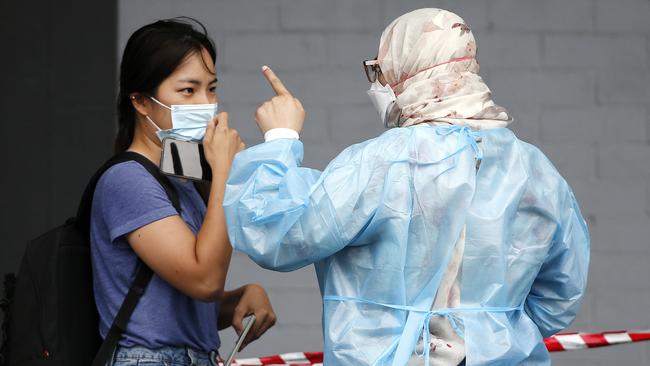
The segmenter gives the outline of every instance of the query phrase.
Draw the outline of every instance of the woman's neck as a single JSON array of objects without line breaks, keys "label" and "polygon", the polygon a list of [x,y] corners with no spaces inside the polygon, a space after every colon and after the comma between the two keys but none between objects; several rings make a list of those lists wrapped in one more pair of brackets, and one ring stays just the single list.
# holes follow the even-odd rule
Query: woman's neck
[{"label": "woman's neck", "polygon": [[142,127],[143,124],[136,122],[133,141],[127,150],[139,153],[147,158],[157,165],[160,164],[162,149],[161,145],[156,136],[154,135],[155,140],[152,139],[147,132]]}]

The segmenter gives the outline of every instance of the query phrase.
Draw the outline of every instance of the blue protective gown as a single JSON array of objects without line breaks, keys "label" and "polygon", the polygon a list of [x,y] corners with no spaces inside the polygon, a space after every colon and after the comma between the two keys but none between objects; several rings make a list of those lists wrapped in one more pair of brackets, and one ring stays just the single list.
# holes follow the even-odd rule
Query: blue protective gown
[{"label": "blue protective gown", "polygon": [[[428,337],[428,319],[432,316],[446,316],[459,334],[464,336],[467,365],[548,365],[550,360],[542,339],[564,329],[574,318],[586,285],[589,256],[589,234],[571,189],[549,161],[537,148],[518,139],[509,129],[499,128],[471,132],[467,127],[422,125],[388,130],[379,137],[348,147],[321,172],[300,166],[304,148],[299,140],[279,139],[252,147],[236,155],[226,190],[224,205],[231,244],[264,268],[287,272],[314,263],[323,299],[324,365],[405,365],[419,339]],[[459,308],[431,310],[436,291],[463,227],[466,235],[460,280],[461,297]]]}]

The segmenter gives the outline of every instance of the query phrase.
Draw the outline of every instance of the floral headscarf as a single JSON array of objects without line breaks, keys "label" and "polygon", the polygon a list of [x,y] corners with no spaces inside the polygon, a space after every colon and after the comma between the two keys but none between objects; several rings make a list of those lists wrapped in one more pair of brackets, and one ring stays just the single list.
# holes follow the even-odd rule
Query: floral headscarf
[{"label": "floral headscarf", "polygon": [[378,55],[378,62],[384,76],[397,95],[397,105],[403,109],[399,125],[404,127],[426,122],[438,122],[469,126],[475,130],[484,128],[503,127],[511,122],[512,118],[506,109],[497,105],[492,101],[491,92],[478,74],[479,65],[476,59],[476,42],[471,31],[462,18],[455,14],[441,9],[426,8],[413,11],[399,17],[386,28],[381,37]]}]

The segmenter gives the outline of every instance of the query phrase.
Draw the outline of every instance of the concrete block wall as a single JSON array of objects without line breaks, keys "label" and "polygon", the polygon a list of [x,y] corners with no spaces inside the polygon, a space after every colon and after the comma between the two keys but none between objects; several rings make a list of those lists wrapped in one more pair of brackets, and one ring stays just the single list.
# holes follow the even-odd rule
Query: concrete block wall
[{"label": "concrete block wall", "polygon": [[[457,1],[393,0],[244,0],[234,1],[212,0],[179,1],[163,0],[120,0],[119,5],[118,57],[131,31],[155,19],[183,15],[192,16],[205,23],[218,46],[219,91],[222,109],[230,112],[232,122],[250,146],[262,140],[252,117],[257,106],[273,94],[258,69],[264,64],[271,65],[293,93],[302,100],[308,114],[303,137],[306,148],[305,165],[322,169],[342,148],[384,131],[364,91],[369,87],[361,68],[361,60],[376,56],[380,32],[394,18],[410,10],[422,7],[444,7],[464,17],[476,35],[483,77],[492,90],[497,103],[510,109],[516,119],[511,128],[522,138],[540,147],[570,182],[589,221],[593,246],[589,289],[581,311],[571,329],[589,331],[620,329],[650,329],[650,182],[649,108],[650,94],[650,0],[461,0]],[[320,299],[312,267],[284,275],[260,269],[239,253],[234,257],[229,281],[232,286],[254,281],[266,285],[280,318],[277,327],[242,353],[246,356],[321,349]],[[650,365],[650,343],[554,354],[554,365]],[[233,342],[234,333],[226,330],[223,334],[225,352]]]}]

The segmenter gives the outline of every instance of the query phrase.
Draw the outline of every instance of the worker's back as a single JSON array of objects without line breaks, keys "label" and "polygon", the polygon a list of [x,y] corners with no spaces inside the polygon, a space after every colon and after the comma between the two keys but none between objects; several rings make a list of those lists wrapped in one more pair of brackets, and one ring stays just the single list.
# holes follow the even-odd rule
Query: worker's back
[{"label": "worker's back", "polygon": [[[468,365],[497,364],[549,364],[549,359],[542,338],[562,329],[572,321],[586,284],[589,244],[587,228],[568,185],[542,153],[531,145],[518,140],[510,130],[501,128],[471,132],[465,128],[420,126],[391,130],[376,139],[350,148],[336,159],[327,170],[336,169],[336,161],[349,154],[345,162],[359,158],[358,169],[373,169],[380,174],[368,173],[366,187],[375,187],[380,204],[355,200],[356,210],[377,206],[370,219],[347,247],[316,264],[324,300],[325,363],[329,365],[391,364],[395,358],[423,365],[427,357],[432,365],[455,365],[466,356]],[[476,156],[481,158],[477,171]]]}]

